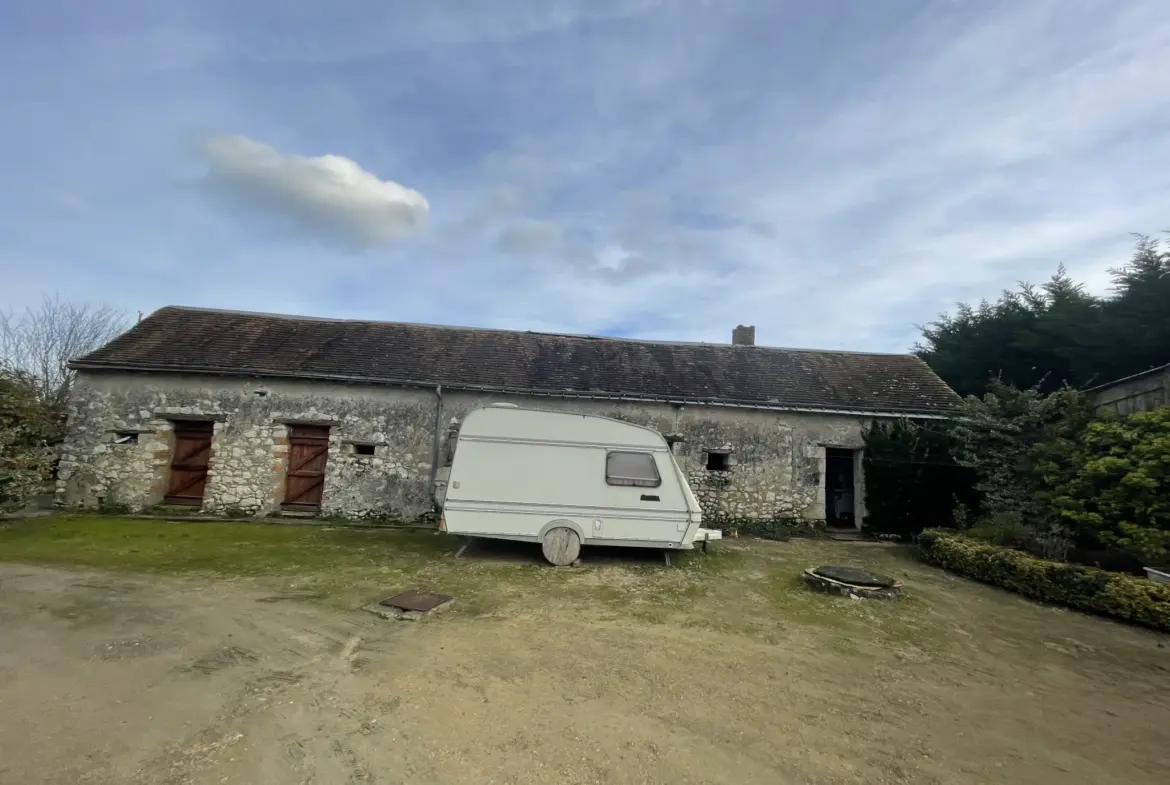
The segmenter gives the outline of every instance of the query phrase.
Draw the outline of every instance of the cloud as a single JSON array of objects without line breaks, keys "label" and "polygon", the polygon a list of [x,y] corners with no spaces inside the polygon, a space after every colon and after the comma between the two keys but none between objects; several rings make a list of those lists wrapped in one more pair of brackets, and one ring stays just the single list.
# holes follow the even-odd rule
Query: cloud
[{"label": "cloud", "polygon": [[[1170,91],[1170,18],[1146,0],[1078,4],[1074,14],[1059,0],[915,3],[780,3],[767,0],[570,0],[431,3],[403,0],[348,0],[340,10],[305,0],[263,0],[246,8],[179,0],[165,12],[97,25],[83,15],[0,29],[0,63],[31,77],[0,85],[12,119],[0,130],[10,188],[0,218],[8,259],[43,258],[50,283],[148,310],[181,294],[205,304],[418,320],[725,341],[736,323],[755,323],[761,343],[904,351],[921,324],[958,301],[992,297],[1018,280],[1043,280],[1060,262],[1099,292],[1109,284],[1103,270],[1126,260],[1133,231],[1158,232],[1170,214],[1170,109],[1150,97]],[[240,137],[213,137],[202,152],[216,193],[253,209],[211,211],[158,176],[181,166],[177,143],[199,127],[246,129],[256,140],[305,140],[296,151],[348,150],[367,169],[417,186],[433,204],[340,158],[300,158]],[[189,269],[251,265],[247,287],[190,283]],[[21,199],[20,194],[57,185],[84,196],[93,208],[72,211],[70,198]],[[282,232],[239,232],[241,217],[257,218],[257,207],[283,218]],[[305,229],[344,248],[386,246],[374,259],[303,241]],[[413,242],[394,242],[419,227],[425,215],[428,229]],[[104,274],[88,278],[76,271],[79,258]]]},{"label": "cloud", "polygon": [[[620,282],[686,266],[694,257],[693,251],[703,247],[684,230],[654,223],[651,215],[634,203],[622,213],[624,220],[618,224],[597,223],[590,214],[573,210],[551,217],[535,217],[529,213],[543,214],[545,199],[539,190],[510,183],[501,183],[487,188],[465,205],[462,216],[436,228],[431,239],[449,255],[482,255],[485,244],[494,254],[536,262],[544,275],[562,272],[599,281]],[[524,155],[524,169],[545,172],[545,161]],[[501,156],[493,153],[482,166],[490,173],[497,169]]]},{"label": "cloud", "polygon": [[[395,54],[482,45],[511,46],[532,38],[561,34],[583,26],[610,24],[659,12],[664,0],[543,0],[539,3],[508,0],[493,2],[418,3],[413,0],[350,0],[342,12],[332,12],[318,2],[280,2],[280,7],[295,6],[295,14],[263,14],[250,25],[239,25],[239,16],[231,17],[230,37],[244,56],[261,62],[326,64],[370,59]],[[291,28],[282,26],[283,17],[293,19]]]},{"label": "cloud", "polygon": [[564,238],[560,228],[551,221],[528,219],[504,229],[496,243],[497,250],[505,253],[545,255],[560,255],[564,245]]},{"label": "cloud", "polygon": [[729,127],[734,146],[709,146],[647,187],[675,192],[701,192],[710,209],[736,217],[756,235],[723,230],[708,234],[716,251],[745,264],[736,292],[707,308],[707,322],[757,321],[762,342],[862,349],[906,349],[916,337],[914,327],[959,301],[993,297],[1019,280],[1044,280],[1064,261],[1074,276],[1102,292],[1107,279],[1099,271],[1128,257],[1131,231],[1157,231],[1170,215],[1166,170],[1170,160],[1170,115],[1163,104],[1149,102],[1150,89],[1170,89],[1162,54],[1170,43],[1170,24],[1146,4],[1130,2],[1088,7],[1074,19],[1060,3],[1037,0],[1025,3],[975,5],[931,13],[887,29],[876,27],[863,40],[868,64],[830,92],[803,93],[797,122],[783,101],[761,100],[752,110],[753,127]]},{"label": "cloud", "polygon": [[[686,268],[691,258],[684,249],[673,243],[674,230],[661,230],[657,233],[642,231],[642,242],[620,242],[613,244],[603,237],[592,244],[584,242],[569,242],[562,227],[553,221],[524,218],[504,228],[496,240],[495,249],[499,253],[525,257],[533,257],[544,262],[559,265],[568,273],[589,279],[612,283],[619,283]],[[617,233],[629,239],[631,233]]]},{"label": "cloud", "polygon": [[206,182],[243,200],[283,216],[309,230],[357,247],[384,246],[397,239],[417,232],[424,225],[429,209],[428,202],[419,192],[365,171],[353,160],[335,154],[313,157],[285,154],[272,147],[240,135],[217,134],[204,139],[200,147],[201,156],[208,167]]}]

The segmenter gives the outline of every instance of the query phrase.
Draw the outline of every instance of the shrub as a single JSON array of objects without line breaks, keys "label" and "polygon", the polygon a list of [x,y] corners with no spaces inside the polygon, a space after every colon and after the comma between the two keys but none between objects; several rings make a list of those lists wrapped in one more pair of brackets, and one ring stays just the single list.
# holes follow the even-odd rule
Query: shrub
[{"label": "shrub", "polygon": [[982,508],[986,513],[1017,512],[1029,520],[1039,520],[1046,505],[1041,501],[1039,492],[1044,484],[1036,465],[1036,446],[1080,430],[1091,411],[1085,396],[1066,388],[1049,394],[1042,394],[1038,388],[1018,389],[992,379],[982,399],[970,396],[961,403],[951,424],[950,435],[955,445],[954,454],[958,463],[974,470]]},{"label": "shrub", "polygon": [[1024,548],[1034,541],[1036,536],[1035,531],[1024,523],[1019,513],[1003,511],[994,514],[979,521],[965,532],[969,538],[997,546],[1016,548]]},{"label": "shrub", "polygon": [[1170,633],[1170,585],[1088,567],[1043,560],[1023,552],[976,541],[952,532],[933,529],[924,531],[919,538],[919,554],[928,563],[980,581],[1014,591],[1032,599],[1123,620]]},{"label": "shrub", "polygon": [[0,373],[0,512],[19,509],[26,505],[42,490],[44,481],[50,476],[53,454],[46,443],[51,428],[51,420],[30,387],[13,377]]},{"label": "shrub", "polygon": [[1046,481],[1046,488],[1039,496],[1061,522],[1085,539],[1123,548],[1141,555],[1151,567],[1170,565],[1170,406],[1155,411],[1138,413],[1123,420],[1107,418],[1093,422],[1072,438],[1059,439],[1037,451],[1039,469]]}]

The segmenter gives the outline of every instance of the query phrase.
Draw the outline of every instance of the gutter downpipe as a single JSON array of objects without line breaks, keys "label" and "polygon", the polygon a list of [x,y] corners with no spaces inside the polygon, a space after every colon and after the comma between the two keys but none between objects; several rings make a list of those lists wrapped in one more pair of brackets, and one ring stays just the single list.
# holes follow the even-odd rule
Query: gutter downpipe
[{"label": "gutter downpipe", "polygon": [[439,467],[440,449],[442,414],[442,384],[435,384],[436,405],[433,430],[432,461],[429,486],[431,495],[434,496],[434,487]]}]

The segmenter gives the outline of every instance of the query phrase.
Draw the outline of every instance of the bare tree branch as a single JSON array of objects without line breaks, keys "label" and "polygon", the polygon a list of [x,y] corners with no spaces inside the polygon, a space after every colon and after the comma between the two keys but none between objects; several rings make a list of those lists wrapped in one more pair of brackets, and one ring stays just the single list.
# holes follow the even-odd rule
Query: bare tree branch
[{"label": "bare tree branch", "polygon": [[55,295],[44,297],[39,307],[26,309],[23,313],[0,311],[0,368],[33,388],[39,399],[55,411],[63,411],[74,376],[67,363],[102,346],[127,329],[128,321],[124,312],[105,305],[76,304],[62,301]]}]

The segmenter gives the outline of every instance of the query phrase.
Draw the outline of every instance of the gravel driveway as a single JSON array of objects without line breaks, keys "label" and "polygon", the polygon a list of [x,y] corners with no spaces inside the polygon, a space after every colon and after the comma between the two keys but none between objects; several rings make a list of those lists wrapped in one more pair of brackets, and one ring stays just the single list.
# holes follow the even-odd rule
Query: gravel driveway
[{"label": "gravel driveway", "polygon": [[[1170,651],[1163,636],[1041,606],[912,563],[902,573],[915,595],[873,614],[864,603],[807,594],[785,582],[772,601],[763,595],[770,555],[825,556],[836,544],[744,544],[743,575],[710,576],[711,596],[694,600],[694,612],[650,617],[654,603],[642,603],[639,619],[602,595],[516,591],[488,615],[454,611],[420,622],[384,621],[358,610],[345,611],[263,579],[150,576],[0,564],[0,783],[238,783],[252,785],[375,783],[823,783],[1095,783],[1163,783],[1170,740]],[[574,587],[592,583],[621,600],[680,574],[655,567],[610,565],[591,570],[533,573]],[[906,620],[929,619],[928,637]]]}]

